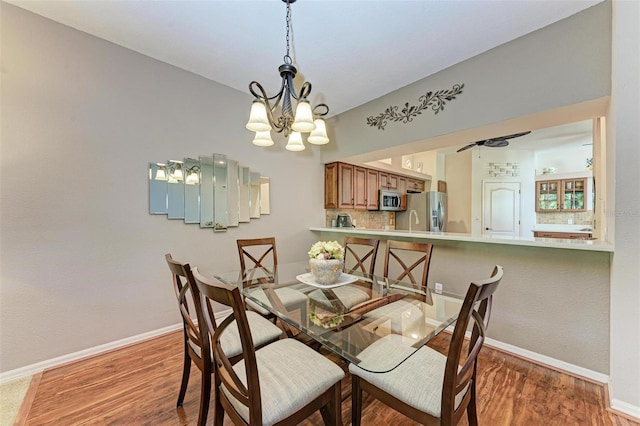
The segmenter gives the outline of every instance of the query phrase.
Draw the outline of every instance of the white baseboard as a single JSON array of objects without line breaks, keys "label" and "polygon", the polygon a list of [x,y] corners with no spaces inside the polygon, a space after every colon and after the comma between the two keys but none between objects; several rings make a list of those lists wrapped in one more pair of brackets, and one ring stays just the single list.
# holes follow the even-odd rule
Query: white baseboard
[{"label": "white baseboard", "polygon": [[573,364],[543,355],[515,346],[492,339],[486,338],[485,343],[486,345],[515,355],[552,368],[566,372],[573,375],[581,377],[604,384],[609,384],[609,376],[605,374],[599,373]]},{"label": "white baseboard", "polygon": [[0,384],[21,378],[34,375],[47,369],[109,351],[171,332],[182,328],[183,325],[181,321],[180,323],[134,336],[129,337],[69,354],[47,360],[9,371],[0,373]]},{"label": "white baseboard", "polygon": [[640,420],[640,406],[636,406],[623,401],[612,398],[610,404],[611,409],[619,413],[622,413],[633,418],[637,421]]}]

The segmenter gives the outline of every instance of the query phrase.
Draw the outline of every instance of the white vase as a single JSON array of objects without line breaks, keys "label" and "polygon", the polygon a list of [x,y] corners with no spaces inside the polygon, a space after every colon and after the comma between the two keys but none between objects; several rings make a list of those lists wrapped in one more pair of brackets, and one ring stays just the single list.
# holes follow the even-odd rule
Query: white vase
[{"label": "white vase", "polygon": [[317,283],[326,285],[335,283],[341,275],[344,264],[344,259],[329,259],[327,260],[311,259],[309,261],[310,270],[314,278]]}]

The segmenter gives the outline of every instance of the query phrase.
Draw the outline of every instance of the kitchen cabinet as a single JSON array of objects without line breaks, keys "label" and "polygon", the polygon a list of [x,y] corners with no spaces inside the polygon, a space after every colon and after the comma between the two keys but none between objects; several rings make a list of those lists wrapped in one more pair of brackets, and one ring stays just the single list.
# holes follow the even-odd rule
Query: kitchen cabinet
[{"label": "kitchen cabinet", "polygon": [[586,194],[587,178],[577,178],[573,179],[551,180],[536,181],[536,212],[564,211],[565,212],[578,212],[586,210],[586,205],[585,198]]},{"label": "kitchen cabinet", "polygon": [[590,239],[593,234],[587,233],[583,233],[561,232],[535,231],[534,231],[534,237],[556,238],[571,239]]},{"label": "kitchen cabinet", "polygon": [[[325,164],[325,209],[377,209],[377,172],[370,174],[368,169],[362,167],[344,163],[337,162]],[[375,196],[372,200],[369,188],[369,182],[373,181]]]},{"label": "kitchen cabinet", "polygon": [[424,192],[425,190],[425,185],[424,181],[416,179],[411,178],[407,178],[406,181],[406,190],[413,192]]},{"label": "kitchen cabinet", "polygon": [[367,173],[367,169],[357,166],[353,166],[353,177],[354,181],[353,186],[353,209],[367,209],[367,196],[368,198],[367,186],[368,178]]},{"label": "kitchen cabinet", "polygon": [[324,202],[325,209],[338,209],[338,163],[330,163],[325,165]]},{"label": "kitchen cabinet", "polygon": [[379,172],[375,170],[367,169],[367,199],[366,208],[369,210],[378,210],[378,200],[379,194],[378,190],[379,186]]},{"label": "kitchen cabinet", "polygon": [[536,212],[555,211],[559,209],[560,185],[560,181],[556,180],[552,181],[540,181],[536,182]]},{"label": "kitchen cabinet", "polygon": [[407,190],[407,178],[402,176],[398,176],[398,191],[402,194],[406,194]]},{"label": "kitchen cabinet", "polygon": [[395,190],[404,194],[409,190],[416,192],[424,192],[424,181],[403,176],[340,162],[325,163],[325,179],[324,202],[325,209],[345,209],[378,210],[379,189]]},{"label": "kitchen cabinet", "polygon": [[384,172],[379,172],[379,189],[392,190],[398,190],[398,176],[390,173]]},{"label": "kitchen cabinet", "polygon": [[561,209],[564,211],[585,211],[586,209],[585,202],[586,178],[581,178],[577,179],[572,179],[562,180],[562,200]]},{"label": "kitchen cabinet", "polygon": [[338,163],[338,208],[354,208],[354,182],[353,165],[342,163]]}]

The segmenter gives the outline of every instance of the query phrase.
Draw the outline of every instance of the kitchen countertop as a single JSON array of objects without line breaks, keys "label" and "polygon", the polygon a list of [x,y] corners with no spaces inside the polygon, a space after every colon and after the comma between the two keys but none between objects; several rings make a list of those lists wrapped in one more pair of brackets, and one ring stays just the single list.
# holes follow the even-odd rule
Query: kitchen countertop
[{"label": "kitchen countertop", "polygon": [[[457,233],[441,232],[415,231],[410,232],[406,230],[390,230],[355,228],[311,227],[310,230],[316,232],[327,232],[348,234],[355,235],[370,235],[391,238],[399,237],[420,240],[442,240],[477,243],[542,247],[564,249],[592,251],[613,252],[614,250],[613,244],[605,241],[595,240],[587,240],[552,238],[530,237],[514,237],[479,235]],[[563,231],[566,232],[575,232],[573,231]]]}]

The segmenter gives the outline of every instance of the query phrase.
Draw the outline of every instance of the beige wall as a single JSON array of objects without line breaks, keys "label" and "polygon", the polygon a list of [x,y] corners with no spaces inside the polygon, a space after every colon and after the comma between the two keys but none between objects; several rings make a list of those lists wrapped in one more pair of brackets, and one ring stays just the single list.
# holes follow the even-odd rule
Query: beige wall
[{"label": "beige wall", "polygon": [[640,1],[614,1],[614,36],[612,90],[611,110],[607,121],[608,131],[607,158],[609,162],[607,170],[616,170],[608,181],[607,202],[605,214],[612,219],[608,234],[614,236],[615,248],[612,265],[611,282],[611,384],[610,388],[612,407],[640,417],[640,262],[640,181],[640,121],[640,40]]},{"label": "beige wall", "polygon": [[[281,148],[265,150],[251,145],[252,134],[244,129],[251,101],[250,96],[19,9],[2,2],[2,51],[1,240],[0,356],[2,372],[179,323],[173,291],[164,258],[166,251],[209,272],[239,268],[235,246],[236,238],[276,236],[280,261],[303,260],[314,238],[307,228],[324,222],[322,193],[323,171],[317,147],[296,155]],[[224,153],[271,178],[271,214],[220,234],[175,220],[148,214],[147,162],[215,153]],[[303,196],[304,203],[293,201]]]},{"label": "beige wall", "polygon": [[[610,94],[611,50],[610,4],[603,3],[568,18],[441,71],[338,116],[331,127],[336,144],[322,153],[323,162],[340,160],[394,147],[403,147],[408,154],[422,150],[439,148],[436,136],[458,135],[462,131],[605,97]],[[465,87],[457,99],[447,102],[445,109],[436,115],[426,110],[407,124],[390,122],[383,131],[366,125],[367,117],[377,115],[391,105],[418,104],[418,98],[427,92],[450,88],[457,83],[464,83]],[[468,135],[472,140],[460,140],[456,146],[486,137],[494,137],[494,133],[483,135],[476,130]],[[509,134],[524,130],[519,127],[510,128],[507,124],[499,129],[500,134]],[[551,117],[546,125],[562,124],[561,116]],[[582,120],[594,117],[593,110],[582,112]],[[604,111],[598,111],[597,115],[603,115]]]}]

